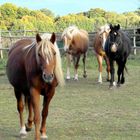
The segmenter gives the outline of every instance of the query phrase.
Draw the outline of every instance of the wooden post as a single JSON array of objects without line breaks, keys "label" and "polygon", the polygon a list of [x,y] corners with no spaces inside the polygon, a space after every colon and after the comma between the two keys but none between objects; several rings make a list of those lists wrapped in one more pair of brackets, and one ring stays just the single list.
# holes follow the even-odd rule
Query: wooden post
[{"label": "wooden post", "polygon": [[134,51],[134,55],[136,55],[136,30],[135,28],[133,33],[134,33],[133,39]]},{"label": "wooden post", "polygon": [[3,59],[3,53],[2,46],[1,33],[1,29],[0,32],[0,58]]}]

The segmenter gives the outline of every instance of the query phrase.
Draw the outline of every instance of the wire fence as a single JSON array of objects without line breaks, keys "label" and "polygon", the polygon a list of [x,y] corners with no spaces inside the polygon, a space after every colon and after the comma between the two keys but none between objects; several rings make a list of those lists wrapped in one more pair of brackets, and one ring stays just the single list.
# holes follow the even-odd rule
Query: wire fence
[{"label": "wire fence", "polygon": [[[0,58],[4,58],[4,53],[8,51],[10,46],[18,40],[20,39],[27,38],[32,38],[34,39],[37,32],[37,31],[26,30],[10,31],[2,31],[1,29],[0,34]],[[140,28],[134,28],[132,29],[126,29],[123,31],[127,32],[130,37],[132,44],[131,43],[132,47],[132,53],[135,55],[139,54],[140,50]],[[63,33],[56,33],[57,42],[58,46],[61,51],[62,55],[63,53],[63,42],[61,38],[61,34]],[[96,32],[89,32],[89,50],[93,49],[93,42]],[[46,33],[44,32],[38,32],[41,34]]]}]

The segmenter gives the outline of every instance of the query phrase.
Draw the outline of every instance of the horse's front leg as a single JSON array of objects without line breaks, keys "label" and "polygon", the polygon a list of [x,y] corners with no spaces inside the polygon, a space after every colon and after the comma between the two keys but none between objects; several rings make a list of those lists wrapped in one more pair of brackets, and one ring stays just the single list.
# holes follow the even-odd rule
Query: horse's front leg
[{"label": "horse's front leg", "polygon": [[86,59],[86,53],[84,53],[83,58],[83,62],[84,72],[83,77],[86,78],[87,76],[86,71],[86,67],[85,63]]},{"label": "horse's front leg", "polygon": [[113,60],[110,60],[110,67],[111,77],[110,84],[110,88],[116,85],[115,83],[114,76],[115,73],[114,62]]},{"label": "horse's front leg", "polygon": [[70,78],[70,67],[72,59],[70,54],[66,53],[67,65],[66,80],[69,80]]},{"label": "horse's front leg", "polygon": [[22,97],[21,91],[19,91],[19,90],[14,88],[15,94],[17,101],[17,109],[19,113],[20,123],[21,128],[20,132],[20,136],[23,137],[25,137],[27,134],[24,122],[23,117],[23,113],[24,107]]},{"label": "horse's front leg", "polygon": [[34,116],[35,132],[35,140],[40,140],[40,91],[37,89],[32,87],[30,90],[32,104],[33,108]]},{"label": "horse's front leg", "polygon": [[74,76],[74,80],[78,80],[78,72],[77,72],[79,65],[80,55],[76,56],[75,56],[74,60],[75,58],[74,63],[74,74],[75,72]]},{"label": "horse's front leg", "polygon": [[98,63],[99,68],[98,66],[99,73],[98,80],[99,83],[102,83],[102,59],[103,59],[101,55],[96,54]]},{"label": "horse's front leg", "polygon": [[41,134],[41,138],[43,139],[47,139],[46,130],[46,120],[48,113],[49,104],[55,92],[55,87],[51,87],[48,92],[46,97],[45,95],[44,97],[43,104],[42,117],[41,130],[40,128]]}]

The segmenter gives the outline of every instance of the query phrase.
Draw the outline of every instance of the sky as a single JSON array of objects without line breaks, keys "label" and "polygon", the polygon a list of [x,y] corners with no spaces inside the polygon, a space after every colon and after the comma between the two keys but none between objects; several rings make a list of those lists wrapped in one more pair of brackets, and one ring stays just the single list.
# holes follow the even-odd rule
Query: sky
[{"label": "sky", "polygon": [[1,5],[8,2],[8,3],[12,3],[18,6],[22,7],[26,7],[33,10],[37,10],[39,9],[46,8],[50,10],[57,16],[57,15],[61,16],[66,15],[70,13],[74,13],[85,12],[91,9],[92,8],[100,8],[105,10],[108,11],[120,13],[132,11],[138,10],[136,9],[140,8],[140,0],[0,0],[0,5]]}]

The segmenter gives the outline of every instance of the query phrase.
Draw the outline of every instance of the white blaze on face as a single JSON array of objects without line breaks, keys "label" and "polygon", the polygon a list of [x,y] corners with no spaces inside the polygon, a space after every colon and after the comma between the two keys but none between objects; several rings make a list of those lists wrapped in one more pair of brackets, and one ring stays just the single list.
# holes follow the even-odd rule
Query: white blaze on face
[{"label": "white blaze on face", "polygon": [[67,51],[69,48],[68,40],[65,36],[64,38],[64,51]]},{"label": "white blaze on face", "polygon": [[106,39],[106,33],[104,31],[103,36],[103,41],[102,46],[103,50],[104,50]]},{"label": "white blaze on face", "polygon": [[115,43],[113,43],[113,45],[111,47],[111,52],[116,52],[117,51],[117,47]]}]

